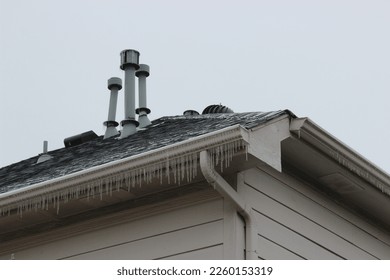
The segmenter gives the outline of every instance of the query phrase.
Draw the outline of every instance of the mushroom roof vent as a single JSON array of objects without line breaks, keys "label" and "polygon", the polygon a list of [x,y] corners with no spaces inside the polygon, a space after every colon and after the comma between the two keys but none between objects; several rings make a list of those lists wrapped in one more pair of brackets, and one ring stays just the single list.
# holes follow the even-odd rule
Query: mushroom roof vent
[{"label": "mushroom roof vent", "polygon": [[235,113],[231,109],[225,106],[221,105],[209,105],[211,106],[207,106],[203,111],[202,114],[207,114],[224,113]]}]

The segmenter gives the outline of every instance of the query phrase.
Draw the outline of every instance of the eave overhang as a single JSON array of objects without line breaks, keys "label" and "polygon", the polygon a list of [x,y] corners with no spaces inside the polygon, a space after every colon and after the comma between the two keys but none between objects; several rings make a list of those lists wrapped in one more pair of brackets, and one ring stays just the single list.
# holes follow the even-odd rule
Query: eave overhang
[{"label": "eave overhang", "polygon": [[390,196],[390,176],[385,172],[352,149],[333,136],[313,122],[308,118],[297,118],[291,120],[290,129],[291,133],[297,137],[302,141],[304,141],[331,158],[354,174],[366,181],[386,195]]},{"label": "eave overhang", "polygon": [[291,136],[282,143],[282,155],[285,172],[287,172],[291,175],[299,178],[310,185],[326,193],[339,203],[353,211],[359,213],[363,216],[367,217],[367,221],[378,224],[382,227],[390,230],[390,176],[384,171],[370,162],[352,149],[337,139],[307,118],[299,118],[291,120],[290,128]]}]

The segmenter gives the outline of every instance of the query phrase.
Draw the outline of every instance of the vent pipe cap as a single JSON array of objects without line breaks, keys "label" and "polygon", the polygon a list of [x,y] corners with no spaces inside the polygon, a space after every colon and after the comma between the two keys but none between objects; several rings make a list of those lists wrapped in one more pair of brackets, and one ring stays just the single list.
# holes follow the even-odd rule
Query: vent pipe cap
[{"label": "vent pipe cap", "polygon": [[150,74],[150,69],[149,65],[143,64],[139,64],[139,69],[136,71],[135,75],[138,77],[143,76],[148,77]]},{"label": "vent pipe cap", "polygon": [[111,77],[113,78],[108,79],[108,89],[110,90],[115,87],[119,90],[123,89],[122,88],[122,80],[120,78],[116,77]]},{"label": "vent pipe cap", "polygon": [[127,50],[123,50],[120,54],[121,58],[121,63],[120,67],[123,71],[127,66],[131,66],[135,67],[136,71],[139,67],[139,58],[140,54],[138,51],[131,49],[125,49]]}]

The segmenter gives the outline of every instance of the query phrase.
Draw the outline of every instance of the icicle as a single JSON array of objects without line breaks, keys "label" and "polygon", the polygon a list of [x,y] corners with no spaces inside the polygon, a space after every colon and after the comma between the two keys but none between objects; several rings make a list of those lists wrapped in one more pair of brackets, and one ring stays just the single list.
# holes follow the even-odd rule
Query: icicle
[{"label": "icicle", "polygon": [[180,158],[180,173],[181,171],[180,181],[183,181],[185,176],[185,169],[184,156],[183,156],[181,157]]},{"label": "icicle", "polygon": [[117,180],[117,176],[113,177],[111,179],[111,185],[113,189],[115,185],[115,187],[117,192],[118,192],[120,191],[119,184],[118,185],[116,178]]},{"label": "icicle", "polygon": [[150,168],[152,167],[149,166],[147,167],[145,167],[144,170],[145,174],[144,172],[144,176],[143,180],[144,179],[143,181],[147,184],[149,183],[149,177],[151,172]]},{"label": "icicle", "polygon": [[57,207],[56,211],[57,215],[59,214],[60,202],[59,200],[57,203]]},{"label": "icicle", "polygon": [[194,166],[193,164],[194,169],[193,174],[194,172],[194,179],[197,175],[198,169],[197,167],[198,163],[198,154],[196,154],[194,158],[195,162]]},{"label": "icicle", "polygon": [[100,179],[98,182],[98,194],[100,195],[100,199],[102,202],[103,198],[103,188],[104,188],[107,181],[106,179]]},{"label": "icicle", "polygon": [[114,176],[112,180],[112,184],[115,185],[117,191],[119,192],[120,191],[119,184],[118,176]]},{"label": "icicle", "polygon": [[184,160],[185,164],[186,174],[186,179],[187,183],[190,182],[190,171],[189,166],[190,168],[190,163],[189,156],[185,156]]},{"label": "icicle", "polygon": [[230,167],[230,163],[232,162],[234,153],[235,153],[234,150],[234,143],[235,142],[229,144],[229,155],[228,166],[226,167]]},{"label": "icicle", "polygon": [[104,192],[105,196],[109,195],[112,196],[112,177],[110,177],[105,180],[104,188],[102,192],[103,194]]},{"label": "icicle", "polygon": [[125,175],[124,179],[125,185],[127,185],[129,189],[130,190],[135,187],[136,183],[136,179],[137,175],[136,170],[134,170],[130,173],[130,176],[128,176],[129,174]]},{"label": "icicle", "polygon": [[193,179],[193,154],[191,154],[188,159],[188,169],[189,179],[188,183],[189,182]]},{"label": "icicle", "polygon": [[138,187],[141,187],[142,185],[142,169],[138,169],[137,175],[137,179]]},{"label": "icicle", "polygon": [[141,187],[142,181],[142,177],[143,177],[145,181],[146,179],[147,173],[146,168],[143,168],[142,173],[143,171],[143,174],[140,178],[140,183],[139,187]]},{"label": "icicle", "polygon": [[129,192],[130,190],[130,189],[135,187],[136,183],[136,179],[137,175],[135,171],[132,171],[130,175],[131,176],[125,176],[124,181],[125,181],[125,185],[129,186],[128,187]]},{"label": "icicle", "polygon": [[180,187],[181,183],[182,175],[182,171],[181,158],[178,158],[177,161],[177,169],[178,175],[177,173],[178,180],[178,184]]},{"label": "icicle", "polygon": [[217,146],[214,150],[215,158],[215,162],[213,163],[213,167],[214,166],[218,165],[220,158],[220,146]]},{"label": "icicle", "polygon": [[156,165],[151,165],[153,166],[148,167],[147,172],[147,184],[149,184],[153,181],[152,180],[155,176]]},{"label": "icicle", "polygon": [[164,183],[163,182],[163,177],[162,172],[163,174],[163,168],[162,164],[160,164],[159,169],[160,184]]},{"label": "icicle", "polygon": [[138,183],[138,170],[134,170],[134,178],[133,176],[134,181],[132,183],[131,187],[134,188]]},{"label": "icicle", "polygon": [[226,154],[225,144],[224,144],[220,146],[220,154],[221,154],[220,158],[220,162],[219,162],[221,170],[221,174],[223,171],[223,167],[225,159],[225,152]]},{"label": "icicle", "polygon": [[168,184],[170,184],[170,161],[168,155],[166,158],[166,164],[165,168],[166,176],[168,180]]},{"label": "icicle", "polygon": [[174,177],[174,182],[176,185],[177,181],[177,170],[176,159],[172,159],[172,169]]}]

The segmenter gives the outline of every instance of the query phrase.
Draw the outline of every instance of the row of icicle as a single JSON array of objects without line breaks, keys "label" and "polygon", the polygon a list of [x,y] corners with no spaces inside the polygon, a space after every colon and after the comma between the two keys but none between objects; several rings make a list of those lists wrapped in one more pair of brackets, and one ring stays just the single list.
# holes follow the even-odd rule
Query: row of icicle
[{"label": "row of icicle", "polygon": [[[114,174],[104,178],[99,178],[91,182],[71,187],[51,193],[47,193],[27,200],[14,203],[0,208],[0,216],[9,215],[15,210],[18,215],[22,216],[24,212],[43,210],[49,210],[49,207],[53,207],[59,215],[60,203],[66,203],[71,200],[82,198],[91,199],[100,198],[101,201],[105,195],[111,196],[114,191],[126,190],[130,192],[132,188],[138,188],[151,183],[153,179],[158,179],[162,185],[164,177],[170,185],[172,183],[180,185],[184,182],[189,184],[198,175],[199,151],[191,153],[173,157],[167,157],[165,161],[145,166],[137,167],[122,173]],[[228,168],[234,156],[238,151],[247,150],[247,144],[244,140],[241,139],[226,143],[217,145],[208,149],[211,159],[211,166],[220,166],[221,172],[223,172],[224,168]]]}]

